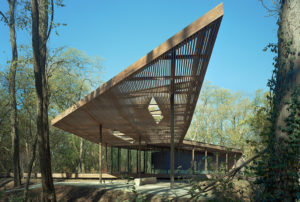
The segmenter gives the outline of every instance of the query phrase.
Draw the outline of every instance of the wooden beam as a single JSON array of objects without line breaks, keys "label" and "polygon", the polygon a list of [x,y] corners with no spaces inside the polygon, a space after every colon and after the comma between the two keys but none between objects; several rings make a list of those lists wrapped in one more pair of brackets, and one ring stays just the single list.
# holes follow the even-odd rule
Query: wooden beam
[{"label": "wooden beam", "polygon": [[211,10],[188,26],[179,32],[156,48],[127,68],[119,74],[88,95],[84,98],[62,113],[55,118],[51,122],[52,125],[56,125],[62,119],[73,112],[77,109],[88,103],[96,97],[106,92],[121,82],[128,77],[141,71],[145,66],[161,56],[163,54],[175,47],[194,34],[211,23],[223,17],[223,4],[219,4],[218,6]]},{"label": "wooden beam", "polygon": [[177,168],[175,169],[179,170],[180,162],[180,149],[178,146],[177,151]]},{"label": "wooden beam", "polygon": [[[133,77],[127,80],[131,81],[146,80],[170,80],[171,78],[171,76],[148,76],[146,77]],[[175,79],[188,79],[197,78],[201,76],[199,75],[188,75],[186,76],[175,76]],[[141,93],[141,91],[135,91],[132,93]],[[168,87],[168,85],[166,86],[160,86],[159,88]],[[153,88],[153,90],[157,90],[158,88],[156,87],[157,88]],[[144,91],[147,90],[149,89],[144,89]],[[185,83],[187,82],[183,82],[181,83]],[[180,87],[179,84],[178,87]]]},{"label": "wooden beam", "polygon": [[[118,111],[120,116],[125,120],[123,121],[126,121],[128,126],[130,126],[132,130],[133,130],[136,135],[138,134],[140,138],[140,130],[139,132],[135,126],[134,128],[134,123],[133,123],[131,118],[129,117],[128,116],[125,110],[121,106],[119,102],[119,99],[112,93],[108,93],[111,98],[112,98],[111,100],[113,104]],[[137,137],[130,137],[135,139]],[[144,140],[146,140],[148,139],[145,139],[143,136]]]},{"label": "wooden beam", "polygon": [[138,148],[136,151],[136,173],[137,175],[139,173],[138,168],[139,170],[138,161],[139,161],[138,156]]},{"label": "wooden beam", "polygon": [[131,151],[128,147],[127,150],[127,173],[130,174],[130,170],[131,158]]},{"label": "wooden beam", "polygon": [[110,166],[110,174],[112,174],[113,170],[113,146],[111,146],[111,153]]},{"label": "wooden beam", "polygon": [[139,136],[139,141],[138,156],[138,170],[139,178],[141,178],[141,136]]},{"label": "wooden beam", "polygon": [[209,151],[213,151],[213,150],[226,153],[226,151],[227,153],[229,149],[230,151],[230,152],[242,154],[242,150],[238,149],[230,148],[222,146],[209,144],[200,142],[193,141],[187,140],[183,140],[183,146],[188,146],[198,148],[205,148],[209,150]]},{"label": "wooden beam", "polygon": [[170,188],[173,189],[174,185],[174,145],[174,95],[175,71],[176,62],[175,57],[176,53],[175,50],[173,50],[172,55],[173,59],[171,61],[171,82],[170,87],[171,85],[170,100],[170,108],[171,106],[170,113],[170,130],[171,134],[170,141]]},{"label": "wooden beam", "polygon": [[[212,33],[210,33],[210,39],[212,39],[212,40],[209,44],[207,41],[206,54],[206,55],[204,59],[203,60],[202,66],[200,72],[201,77],[198,82],[197,88],[195,96],[198,98],[199,94],[200,94],[200,90],[202,86],[204,79],[205,74],[207,69],[208,63],[210,59],[211,53],[215,42],[216,36],[218,32],[222,17],[221,16],[219,23],[214,23],[213,29],[210,30],[214,32]],[[190,111],[194,112],[196,106],[196,102],[192,104]],[[190,124],[187,124],[185,127],[185,132],[182,134],[186,134]],[[192,117],[190,115],[187,121],[186,119],[187,123],[191,123]],[[181,143],[183,140],[185,135],[182,135],[182,136],[179,142]],[[223,13],[223,8],[222,11]],[[202,46],[201,49],[203,48]]]},{"label": "wooden beam", "polygon": [[207,148],[205,151],[205,174],[208,174],[208,160],[207,157],[208,159],[207,152]]},{"label": "wooden beam", "polygon": [[118,150],[118,174],[120,174],[120,162],[121,164],[120,159],[120,155],[121,151],[119,150],[122,148],[118,147],[117,146]]},{"label": "wooden beam", "polygon": [[216,169],[215,167],[216,171],[217,173],[219,169],[219,153],[216,153]]},{"label": "wooden beam", "polygon": [[102,183],[102,126],[100,123],[99,128],[99,183]]},{"label": "wooden beam", "polygon": [[144,173],[147,174],[147,170],[148,156],[148,151],[146,150],[144,150]]},{"label": "wooden beam", "polygon": [[105,145],[105,160],[106,168],[106,172],[108,172],[108,155],[107,146],[107,142]]},{"label": "wooden beam", "polygon": [[194,159],[195,155],[195,149],[193,146],[192,151],[192,174],[196,173],[195,172],[195,159],[194,161],[195,157]]},{"label": "wooden beam", "polygon": [[[196,56],[194,55],[176,55],[175,57],[176,61],[178,59],[192,59]],[[173,58],[170,56],[166,56],[161,59],[165,60],[170,60]]]}]

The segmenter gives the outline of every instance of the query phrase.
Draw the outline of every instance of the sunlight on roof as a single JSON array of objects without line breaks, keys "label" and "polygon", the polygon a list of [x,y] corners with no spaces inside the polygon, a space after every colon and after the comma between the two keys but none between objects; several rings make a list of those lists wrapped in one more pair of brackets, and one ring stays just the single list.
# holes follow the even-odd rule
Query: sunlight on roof
[{"label": "sunlight on roof", "polygon": [[148,107],[148,109],[153,118],[157,125],[158,123],[159,125],[160,121],[164,118],[163,117],[162,113],[157,103],[154,98],[153,96]]},{"label": "sunlight on roof", "polygon": [[134,141],[134,139],[125,135],[126,134],[119,132],[121,131],[114,130],[113,133],[114,136],[119,138],[123,140],[132,144]]}]

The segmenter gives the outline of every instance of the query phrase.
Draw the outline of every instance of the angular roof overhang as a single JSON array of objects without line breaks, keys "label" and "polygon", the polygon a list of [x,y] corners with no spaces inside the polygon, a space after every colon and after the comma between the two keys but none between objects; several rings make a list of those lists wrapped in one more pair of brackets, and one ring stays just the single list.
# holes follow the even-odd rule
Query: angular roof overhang
[{"label": "angular roof overhang", "polygon": [[[102,142],[114,146],[129,146],[137,144],[140,136],[142,140],[142,144],[168,144],[170,141],[170,104],[171,80],[174,80],[175,110],[175,144],[182,143],[190,124],[213,48],[223,15],[223,5],[220,4],[153,50],[133,64],[52,120],[52,125],[96,143],[99,143],[99,125],[102,125],[103,131]],[[162,119],[158,124],[153,118],[148,109],[150,101],[154,98],[161,112]],[[171,75],[171,65],[175,66],[175,73]]]}]

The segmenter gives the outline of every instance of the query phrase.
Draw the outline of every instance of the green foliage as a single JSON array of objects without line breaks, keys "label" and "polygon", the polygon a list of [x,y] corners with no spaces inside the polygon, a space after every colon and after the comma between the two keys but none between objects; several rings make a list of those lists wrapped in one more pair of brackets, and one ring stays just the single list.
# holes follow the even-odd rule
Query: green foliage
[{"label": "green foliage", "polygon": [[[300,168],[300,115],[299,88],[293,82],[293,77],[297,74],[294,70],[295,51],[292,40],[284,38],[281,28],[281,18],[279,18],[278,25],[279,25],[278,36],[279,43],[266,46],[273,52],[278,54],[274,59],[274,68],[272,77],[268,83],[270,90],[270,95],[268,98],[270,105],[270,109],[267,115],[270,124],[260,133],[262,141],[266,151],[262,157],[256,161],[253,168],[258,176],[256,183],[261,186],[261,193],[256,197],[260,200],[269,201],[294,201],[300,198],[299,172]],[[285,117],[285,120],[281,121],[281,116]]]},{"label": "green foliage", "polygon": [[257,90],[253,99],[251,99],[239,92],[232,93],[230,90],[211,85],[209,82],[203,85],[201,92],[194,114],[194,116],[186,137],[187,139],[196,140],[202,142],[243,149],[245,158],[253,155],[254,151],[254,148],[258,146],[260,142],[260,138],[258,132],[263,130],[266,124],[266,120],[265,118],[268,105],[266,98],[267,94],[262,90]]},{"label": "green foliage", "polygon": [[[288,139],[283,138],[279,141],[276,141],[275,130],[275,126],[278,115],[278,111],[271,111],[270,114],[272,122],[273,123],[267,132],[260,134],[263,136],[267,151],[260,160],[256,161],[254,169],[259,177],[255,182],[263,186],[263,193],[260,194],[259,197],[269,201],[279,200],[286,200],[299,198],[300,190],[299,180],[300,156],[300,103],[298,99],[300,94],[298,88],[295,88],[292,95],[290,103],[285,103],[288,107],[289,115],[285,121],[286,126],[280,130],[287,135]],[[273,106],[273,110],[276,110],[275,106]],[[284,180],[286,183],[282,184]]]},{"label": "green foliage", "polygon": [[[97,57],[92,58],[88,56],[83,52],[73,48],[59,48],[49,52],[47,63],[47,71],[50,102],[49,109],[49,120],[53,119],[58,114],[75,103],[94,88],[99,86],[102,81],[98,78],[102,73],[101,59]],[[32,144],[34,136],[36,132],[36,95],[34,83],[34,78],[32,66],[32,54],[31,47],[23,45],[19,47],[19,58],[16,79],[18,118],[20,138],[21,161],[21,168],[25,171],[32,153]],[[52,162],[53,172],[78,172],[79,160],[79,156],[80,138],[50,126],[50,138],[52,159],[56,159]],[[0,72],[0,151],[1,155],[0,159],[0,172],[5,172],[10,171],[12,167],[11,160],[11,139],[9,135],[9,128],[8,87],[7,74],[8,68],[2,68]],[[98,170],[98,146],[84,140],[83,149],[84,164],[87,171],[94,171]],[[36,162],[32,172],[39,172],[38,167],[38,160]]]}]

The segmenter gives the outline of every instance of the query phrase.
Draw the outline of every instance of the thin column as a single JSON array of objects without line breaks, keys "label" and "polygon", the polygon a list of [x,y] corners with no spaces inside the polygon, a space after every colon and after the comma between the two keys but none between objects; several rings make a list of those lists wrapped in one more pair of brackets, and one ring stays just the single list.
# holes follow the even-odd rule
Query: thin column
[{"label": "thin column", "polygon": [[174,185],[174,88],[175,70],[175,50],[172,51],[171,70],[171,80],[170,85],[171,89],[170,98],[170,113],[171,111],[170,118],[170,130],[171,134],[170,143],[170,188],[173,189]]},{"label": "thin column", "polygon": [[192,151],[192,172],[194,175],[195,169],[195,163],[194,159],[195,155],[193,154],[195,154],[195,150],[193,146]]},{"label": "thin column", "polygon": [[226,166],[225,164],[226,168],[226,172],[228,172],[228,152],[226,152]]},{"label": "thin column", "polygon": [[138,170],[139,178],[141,178],[141,136],[139,136],[139,146],[138,150],[139,148],[138,155]]},{"label": "thin column", "polygon": [[177,167],[179,173],[180,159],[180,149],[178,146],[177,153]]},{"label": "thin column", "polygon": [[148,155],[148,151],[144,151],[144,173],[147,174],[147,169]]},{"label": "thin column", "polygon": [[111,145],[111,154],[110,167],[110,174],[112,174],[113,170],[113,148]]},{"label": "thin column", "polygon": [[129,175],[130,171],[130,157],[131,159],[130,154],[130,150],[128,147],[127,152],[127,172]]},{"label": "thin column", "polygon": [[151,174],[153,174],[153,170],[152,157],[152,148],[150,151],[150,167],[151,165],[150,170]]},{"label": "thin column", "polygon": [[102,125],[99,125],[99,183],[102,183]]},{"label": "thin column", "polygon": [[218,172],[219,168],[219,153],[216,153],[216,172]]},{"label": "thin column", "polygon": [[207,170],[208,171],[207,167],[208,168],[207,154],[207,149],[205,149],[205,174],[208,174]]},{"label": "thin column", "polygon": [[108,172],[108,159],[107,146],[107,142],[105,145],[105,160],[106,168],[106,172]]},{"label": "thin column", "polygon": [[136,174],[138,174],[138,150],[136,150]]},{"label": "thin column", "polygon": [[118,147],[118,174],[120,174],[120,147]]}]

